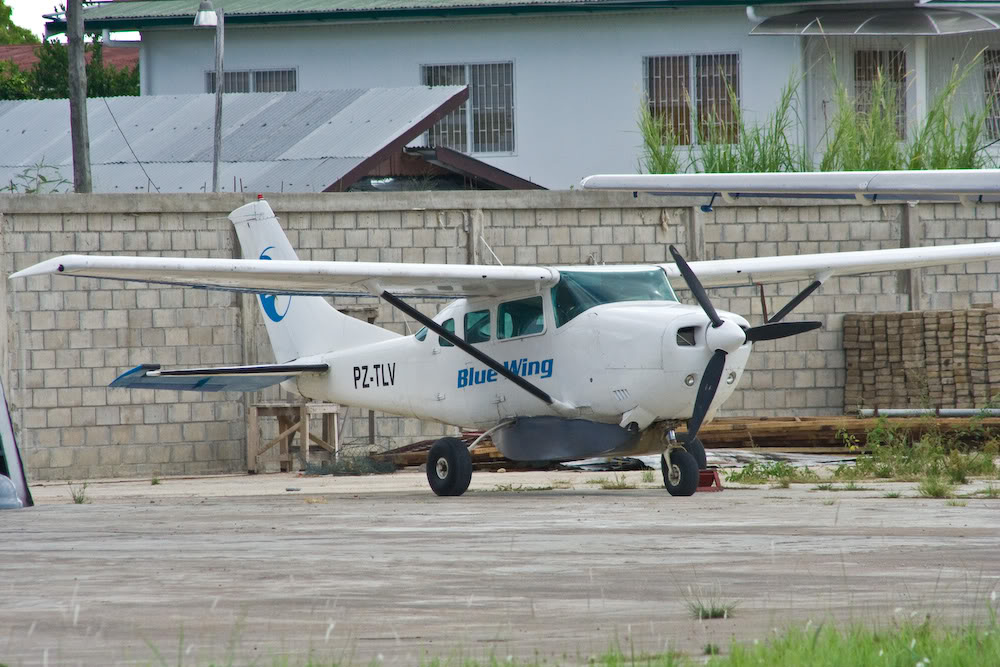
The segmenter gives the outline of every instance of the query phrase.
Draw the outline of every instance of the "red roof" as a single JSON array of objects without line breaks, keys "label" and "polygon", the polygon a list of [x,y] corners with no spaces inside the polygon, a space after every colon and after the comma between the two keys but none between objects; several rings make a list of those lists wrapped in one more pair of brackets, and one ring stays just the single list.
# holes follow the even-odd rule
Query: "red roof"
[{"label": "red roof", "polygon": [[[34,51],[37,45],[5,45],[0,47],[0,60],[7,60],[12,61],[22,70],[29,71],[37,60]],[[114,47],[104,46],[103,53],[105,64],[112,65],[117,68],[132,67],[138,65],[139,57],[139,47]],[[87,53],[87,60],[90,61],[90,53]]]}]

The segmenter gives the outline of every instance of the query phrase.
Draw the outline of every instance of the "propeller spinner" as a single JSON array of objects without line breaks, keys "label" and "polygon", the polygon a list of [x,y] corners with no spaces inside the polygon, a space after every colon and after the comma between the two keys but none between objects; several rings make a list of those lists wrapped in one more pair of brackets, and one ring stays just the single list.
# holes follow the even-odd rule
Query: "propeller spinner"
[{"label": "propeller spinner", "polygon": [[744,330],[734,322],[722,319],[712,304],[704,288],[690,266],[672,244],[668,249],[688,287],[711,322],[706,331],[706,346],[713,351],[713,355],[706,367],[699,386],[692,415],[688,423],[688,443],[695,439],[714,398],[723,374],[727,355],[735,351],[744,344],[778,339],[810,331],[820,327],[822,323],[814,321],[794,322],[773,322]]}]

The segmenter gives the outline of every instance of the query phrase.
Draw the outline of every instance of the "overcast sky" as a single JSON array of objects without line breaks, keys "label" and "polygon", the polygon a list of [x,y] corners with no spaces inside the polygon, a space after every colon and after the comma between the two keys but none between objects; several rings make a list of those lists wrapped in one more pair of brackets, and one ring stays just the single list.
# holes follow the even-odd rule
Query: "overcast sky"
[{"label": "overcast sky", "polygon": [[12,9],[12,19],[15,24],[30,30],[41,39],[44,32],[44,25],[45,21],[42,17],[43,14],[55,11],[54,6],[59,3],[52,0],[5,0],[5,4]]},{"label": "overcast sky", "polygon": [[[39,38],[43,38],[45,20],[42,15],[57,11],[56,6],[64,0],[4,0],[5,4],[12,9],[12,19],[15,24],[30,30]],[[139,40],[139,33],[115,33],[112,39],[121,40]]]}]

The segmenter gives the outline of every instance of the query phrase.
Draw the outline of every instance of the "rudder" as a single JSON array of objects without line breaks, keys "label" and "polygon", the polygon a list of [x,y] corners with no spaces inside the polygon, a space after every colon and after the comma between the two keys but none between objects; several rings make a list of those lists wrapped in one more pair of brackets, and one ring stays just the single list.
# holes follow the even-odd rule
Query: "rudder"
[{"label": "rudder", "polygon": [[[397,334],[340,313],[321,296],[258,294],[257,298],[277,363],[283,363],[331,351],[392,338]],[[265,200],[259,199],[233,211],[229,217],[235,228],[244,259],[277,260],[299,260],[269,205]]]}]

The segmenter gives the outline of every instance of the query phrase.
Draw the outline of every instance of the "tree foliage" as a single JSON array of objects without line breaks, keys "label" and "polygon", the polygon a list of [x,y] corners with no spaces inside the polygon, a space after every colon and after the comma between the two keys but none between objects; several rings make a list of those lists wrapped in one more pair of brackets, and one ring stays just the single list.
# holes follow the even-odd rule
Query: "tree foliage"
[{"label": "tree foliage", "polygon": [[[34,50],[38,59],[30,71],[25,72],[10,62],[0,62],[0,99],[40,99],[69,98],[68,69],[68,50],[66,45],[57,41],[45,41]],[[85,47],[91,57],[86,66],[88,97],[139,96],[139,74],[137,66],[118,68],[105,62],[103,56],[103,45],[96,39]]]},{"label": "tree foliage", "polygon": [[4,0],[0,0],[0,45],[38,44],[39,40],[37,36],[29,30],[13,23],[12,18],[12,9],[5,4]]}]

